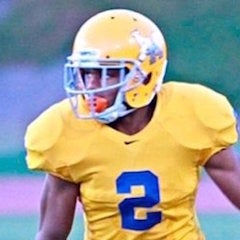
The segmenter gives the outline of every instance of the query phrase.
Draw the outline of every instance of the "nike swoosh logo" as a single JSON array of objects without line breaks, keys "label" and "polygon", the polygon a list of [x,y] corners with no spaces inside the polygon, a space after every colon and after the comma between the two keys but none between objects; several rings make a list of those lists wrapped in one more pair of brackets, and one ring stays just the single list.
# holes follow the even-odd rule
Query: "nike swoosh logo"
[{"label": "nike swoosh logo", "polygon": [[132,140],[130,141],[124,141],[124,144],[127,145],[134,143],[140,140]]}]

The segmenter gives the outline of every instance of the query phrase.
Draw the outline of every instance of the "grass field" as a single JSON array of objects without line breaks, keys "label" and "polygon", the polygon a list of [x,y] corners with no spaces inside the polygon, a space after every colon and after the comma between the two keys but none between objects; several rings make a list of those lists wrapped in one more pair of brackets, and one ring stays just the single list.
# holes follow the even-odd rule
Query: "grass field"
[{"label": "grass field", "polygon": [[[202,214],[199,216],[202,227],[207,236],[207,240],[240,240],[240,214]],[[8,215],[4,216],[0,216],[0,240],[33,240],[36,231],[38,220],[37,215]],[[77,215],[74,224],[72,232],[68,240],[82,240],[83,231],[82,224],[82,219],[80,215]]]},{"label": "grass field", "polygon": [[[34,240],[34,238],[36,231],[38,223],[38,216],[36,215],[1,215],[0,218],[0,240]],[[75,220],[69,240],[82,240],[83,232],[82,224],[82,220],[80,216],[78,215]]]}]

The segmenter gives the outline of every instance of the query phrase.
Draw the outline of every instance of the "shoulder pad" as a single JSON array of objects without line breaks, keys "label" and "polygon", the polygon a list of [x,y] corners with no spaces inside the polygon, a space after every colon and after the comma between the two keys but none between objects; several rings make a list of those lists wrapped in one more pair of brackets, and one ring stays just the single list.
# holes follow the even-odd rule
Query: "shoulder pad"
[{"label": "shoulder pad", "polygon": [[45,111],[28,126],[25,137],[25,145],[27,149],[31,149],[32,150],[41,152],[51,148],[56,142],[61,134],[63,125],[62,121],[61,116],[58,109],[58,104],[55,104],[49,108]]},{"label": "shoulder pad", "polygon": [[195,92],[195,95],[193,103],[194,104],[194,108],[196,115],[201,122],[207,127],[216,130],[220,130],[220,131],[229,127],[235,124],[236,120],[235,121],[234,111],[231,105],[225,96],[212,90],[202,86],[199,86]]},{"label": "shoulder pad", "polygon": [[235,123],[234,111],[231,105],[225,96],[209,88],[199,84],[192,84],[181,82],[170,82],[165,85],[172,91],[170,91],[174,98],[169,97],[175,100],[175,103],[181,102],[185,106],[179,106],[180,110],[185,108],[183,107],[190,108],[191,106],[194,115],[204,126],[212,129],[219,130],[224,129],[229,126]]},{"label": "shoulder pad", "polygon": [[199,84],[194,84],[171,82],[166,84],[164,88],[165,93],[161,100],[164,100],[164,111],[162,111],[162,117],[163,121],[162,123],[166,128],[182,145],[197,149],[212,148],[215,146],[227,146],[236,142],[237,138],[236,121],[232,107],[225,96]]}]

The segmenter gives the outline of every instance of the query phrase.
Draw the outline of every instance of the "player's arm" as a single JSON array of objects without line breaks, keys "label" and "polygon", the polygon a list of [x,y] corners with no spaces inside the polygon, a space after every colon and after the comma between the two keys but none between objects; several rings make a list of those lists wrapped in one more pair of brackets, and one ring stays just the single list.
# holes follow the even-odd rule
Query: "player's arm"
[{"label": "player's arm", "polygon": [[41,199],[40,216],[40,221],[39,230],[36,237],[36,240],[51,240],[55,239],[62,240],[66,240],[70,232],[72,226],[76,204],[79,192],[79,185],[65,181],[57,177],[51,175],[47,175]]},{"label": "player's arm", "polygon": [[205,168],[207,172],[213,180],[218,186],[221,190],[235,206],[239,209],[240,209],[240,161],[237,154],[232,147],[223,150],[217,153],[210,158],[205,165]]}]

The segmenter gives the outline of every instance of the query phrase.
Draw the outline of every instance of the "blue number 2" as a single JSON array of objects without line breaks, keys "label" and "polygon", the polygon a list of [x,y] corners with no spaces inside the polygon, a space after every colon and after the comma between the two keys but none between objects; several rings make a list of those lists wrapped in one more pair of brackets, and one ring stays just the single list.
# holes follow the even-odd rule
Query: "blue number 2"
[{"label": "blue number 2", "polygon": [[126,194],[131,193],[131,186],[143,186],[145,191],[145,196],[141,197],[137,197],[127,198],[120,202],[119,207],[122,219],[122,227],[126,229],[135,230],[141,231],[149,229],[161,221],[162,217],[162,213],[159,211],[151,212],[147,212],[146,219],[138,219],[134,218],[134,208],[141,207],[150,208],[159,203],[160,199],[158,179],[152,172],[148,171],[141,171],[137,172],[124,172],[118,177],[117,182],[117,194]]}]

